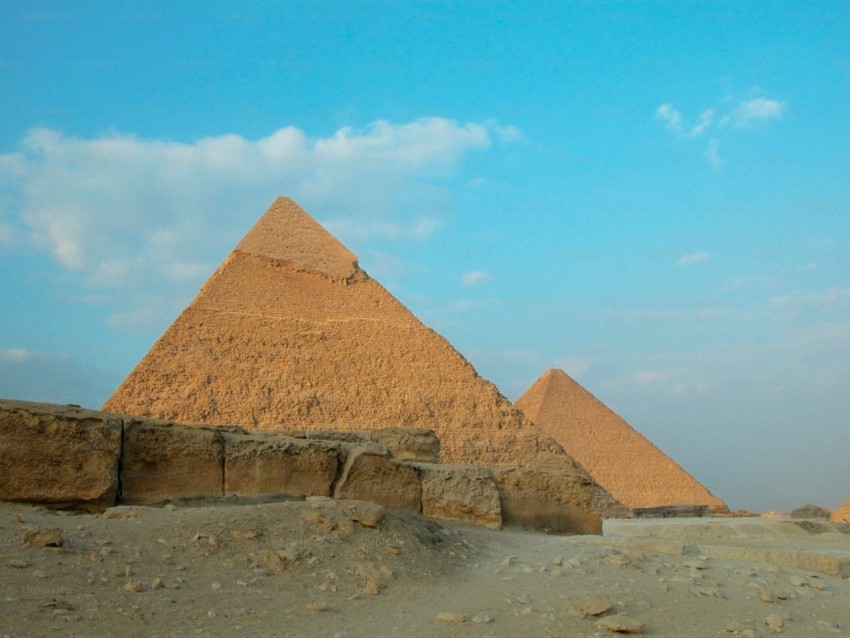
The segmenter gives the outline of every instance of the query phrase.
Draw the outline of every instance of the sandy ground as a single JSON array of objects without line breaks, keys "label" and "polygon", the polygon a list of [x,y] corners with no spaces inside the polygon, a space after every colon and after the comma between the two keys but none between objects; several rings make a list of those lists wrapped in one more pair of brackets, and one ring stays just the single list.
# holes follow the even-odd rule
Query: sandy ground
[{"label": "sandy ground", "polygon": [[[850,636],[850,534],[828,523],[746,520],[606,521],[605,536],[559,536],[514,529],[496,531],[441,523],[389,512],[373,529],[352,521],[331,501],[250,504],[200,504],[163,508],[115,508],[104,515],[56,513],[28,506],[0,503],[0,636],[350,636],[506,636],[614,636],[596,623],[616,622],[625,627],[624,615],[645,626],[642,633],[653,636]],[[805,568],[794,566],[794,556],[811,557]]]}]

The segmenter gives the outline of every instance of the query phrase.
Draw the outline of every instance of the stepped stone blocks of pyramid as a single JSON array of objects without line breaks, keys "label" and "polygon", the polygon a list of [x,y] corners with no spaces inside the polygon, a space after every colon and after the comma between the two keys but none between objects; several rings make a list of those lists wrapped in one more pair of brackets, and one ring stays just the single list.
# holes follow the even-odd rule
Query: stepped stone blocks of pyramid
[{"label": "stepped stone blocks of pyramid", "polygon": [[442,462],[479,465],[521,465],[567,469],[585,474],[554,440],[540,431],[442,337],[423,324],[375,280],[361,270],[353,254],[289,198],[278,198],[203,286],[197,295],[102,407],[106,410],[196,424],[235,424],[254,430],[352,430],[396,426],[433,429],[440,438]]},{"label": "stepped stone blocks of pyramid", "polygon": [[714,512],[728,512],[728,507],[674,461],[563,371],[554,369],[545,372],[515,403],[536,425],[562,445],[566,451],[586,469],[596,481],[616,499],[631,509],[682,504],[706,505]]}]

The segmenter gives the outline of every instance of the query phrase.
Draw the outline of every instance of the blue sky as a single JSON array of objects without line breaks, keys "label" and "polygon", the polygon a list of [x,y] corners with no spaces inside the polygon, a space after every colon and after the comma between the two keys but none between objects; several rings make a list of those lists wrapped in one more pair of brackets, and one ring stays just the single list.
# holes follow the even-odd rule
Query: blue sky
[{"label": "blue sky", "polygon": [[446,337],[512,400],[549,367],[563,367],[734,508],[783,511],[808,502],[834,508],[850,496],[850,24],[848,2],[313,2],[4,2],[0,14],[0,396],[99,406],[278,194],[291,195],[360,257],[360,263],[426,323]]}]

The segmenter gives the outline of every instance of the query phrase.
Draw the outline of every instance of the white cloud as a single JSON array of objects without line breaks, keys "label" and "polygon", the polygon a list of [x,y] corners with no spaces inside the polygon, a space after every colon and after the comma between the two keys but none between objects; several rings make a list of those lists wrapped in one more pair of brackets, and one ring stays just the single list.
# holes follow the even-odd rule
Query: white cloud
[{"label": "white cloud", "polygon": [[489,282],[493,280],[492,275],[486,272],[480,271],[471,271],[464,274],[462,278],[462,283],[466,285],[472,285]]},{"label": "white cloud", "polygon": [[732,116],[738,126],[747,126],[757,121],[761,120],[780,119],[786,105],[782,102],[759,97],[741,102],[732,114]]},{"label": "white cloud", "polygon": [[[735,98],[728,97],[722,101],[727,103],[720,113],[716,108],[706,108],[701,111],[695,124],[687,125],[681,112],[670,103],[664,103],[656,109],[656,116],[665,121],[667,130],[681,140],[697,138],[710,131],[717,135],[725,129],[728,133],[727,124],[734,123],[734,128],[743,129],[748,128],[760,121],[780,119],[785,109],[785,102],[758,97],[741,101],[733,108],[727,104]],[[719,152],[719,141],[716,137],[709,142],[704,155],[714,170],[718,170],[722,164]],[[761,90],[752,88],[750,94],[758,94]]]},{"label": "white cloud", "polygon": [[668,103],[663,103],[656,111],[656,115],[666,121],[666,128],[677,135],[681,135],[683,131],[682,117],[680,112],[674,108]]},{"label": "white cloud", "polygon": [[679,267],[684,267],[708,261],[712,259],[711,253],[704,251],[695,252],[683,255],[678,259],[676,265]]},{"label": "white cloud", "polygon": [[707,109],[700,114],[697,124],[690,130],[689,137],[696,137],[700,135],[709,127],[710,127],[714,119],[715,111],[712,109]]},{"label": "white cloud", "polygon": [[501,126],[495,125],[494,129],[499,138],[502,142],[506,142],[515,143],[513,142],[526,143],[527,139],[520,129],[513,125]]},{"label": "white cloud", "polygon": [[[16,152],[0,156],[0,181],[6,190],[0,222],[0,243],[10,242],[16,234],[51,254],[63,267],[77,274],[77,281],[93,288],[133,290],[137,303],[152,295],[179,295],[186,300],[278,194],[290,195],[324,222],[342,239],[425,240],[440,228],[444,212],[452,209],[450,189],[445,186],[472,153],[487,151],[495,139],[514,142],[522,135],[518,129],[491,121],[462,123],[429,116],[404,123],[378,121],[360,130],[347,126],[322,139],[289,125],[255,141],[233,134],[202,138],[191,143],[150,139],[115,132],[95,138],[74,137],[52,129],[34,128],[23,138]],[[129,309],[134,322],[142,314]],[[3,215],[15,225],[3,224]]]}]

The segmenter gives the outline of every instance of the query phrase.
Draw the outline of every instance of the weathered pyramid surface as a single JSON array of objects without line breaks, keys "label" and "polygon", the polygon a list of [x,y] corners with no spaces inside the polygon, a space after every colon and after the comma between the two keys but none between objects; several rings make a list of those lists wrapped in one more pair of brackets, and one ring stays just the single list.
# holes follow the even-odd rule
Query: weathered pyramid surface
[{"label": "weathered pyramid surface", "polygon": [[552,438],[542,433],[489,382],[478,376],[472,366],[442,337],[428,328],[378,283],[359,268],[355,256],[290,199],[278,198],[104,405],[107,410],[190,423],[234,424],[256,430],[352,430],[392,426],[434,429],[441,441],[443,462],[485,465],[530,465],[583,471]]},{"label": "weathered pyramid surface", "polygon": [[539,427],[562,445],[566,451],[586,469],[596,481],[615,498],[631,508],[649,507],[678,504],[694,504],[707,505],[714,511],[725,511],[727,506],[674,461],[563,371],[553,369],[547,371],[516,401],[516,405]]}]

